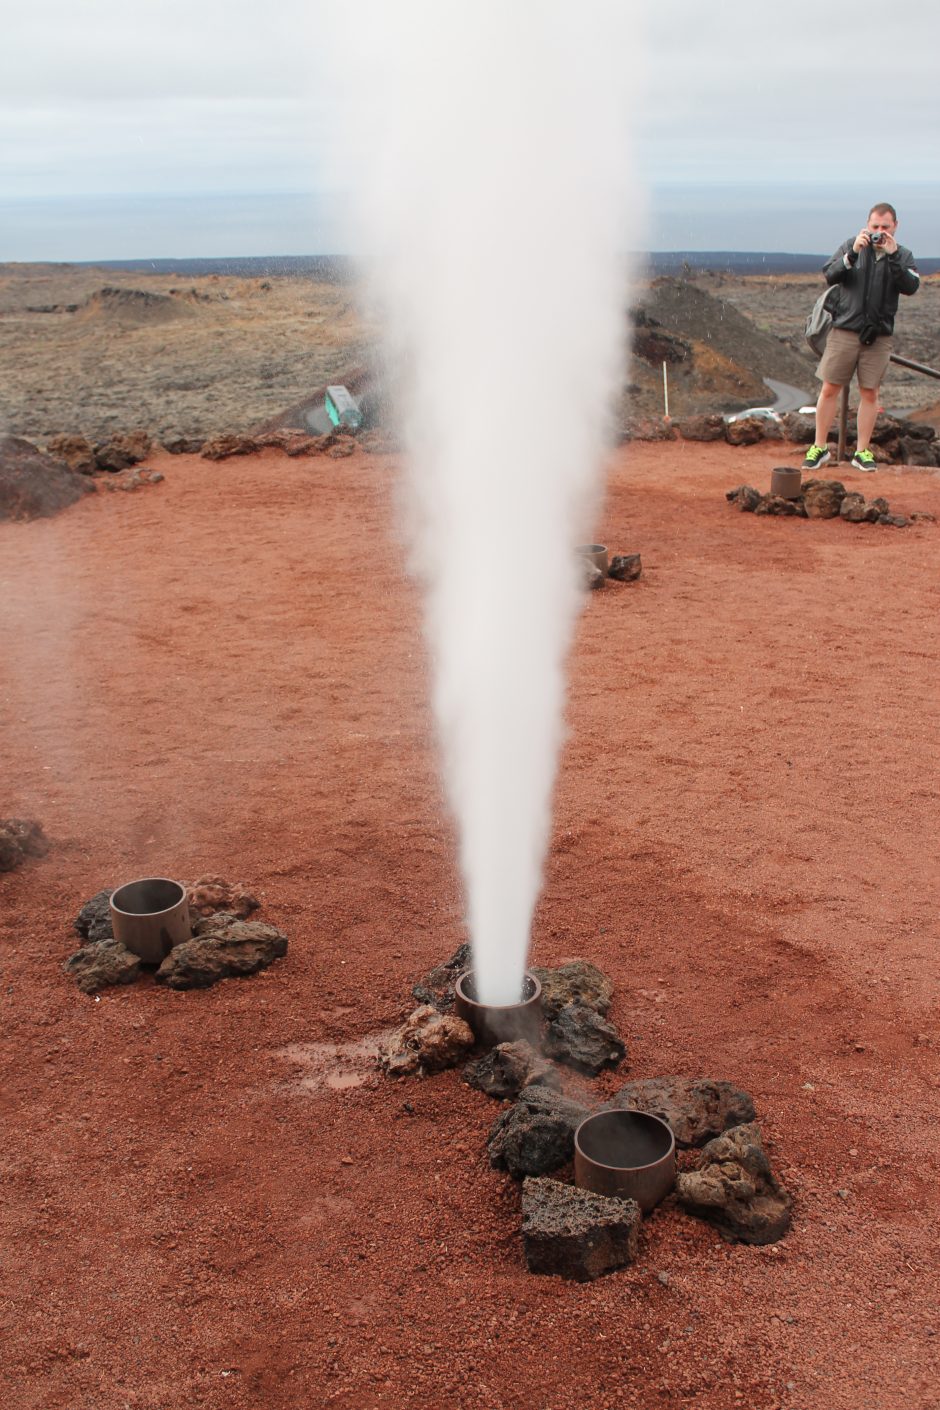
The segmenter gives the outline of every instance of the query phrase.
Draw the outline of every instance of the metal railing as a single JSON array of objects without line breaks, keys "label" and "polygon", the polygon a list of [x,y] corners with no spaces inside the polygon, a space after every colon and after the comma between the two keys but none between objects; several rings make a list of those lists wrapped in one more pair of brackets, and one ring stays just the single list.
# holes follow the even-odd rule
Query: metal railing
[{"label": "metal railing", "polygon": [[[839,429],[836,459],[836,465],[844,461],[847,437],[849,388],[848,385],[842,387],[840,402]],[[896,354],[891,354],[889,361],[932,378],[940,380],[940,371],[900,356]]]}]

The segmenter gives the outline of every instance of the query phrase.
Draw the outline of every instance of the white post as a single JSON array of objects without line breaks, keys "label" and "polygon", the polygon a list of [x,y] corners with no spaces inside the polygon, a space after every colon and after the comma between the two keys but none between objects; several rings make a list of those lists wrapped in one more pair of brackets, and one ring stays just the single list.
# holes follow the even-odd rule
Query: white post
[{"label": "white post", "polygon": [[667,366],[665,359],[662,364],[663,378],[664,406],[664,417],[667,421],[669,417],[668,385]]}]

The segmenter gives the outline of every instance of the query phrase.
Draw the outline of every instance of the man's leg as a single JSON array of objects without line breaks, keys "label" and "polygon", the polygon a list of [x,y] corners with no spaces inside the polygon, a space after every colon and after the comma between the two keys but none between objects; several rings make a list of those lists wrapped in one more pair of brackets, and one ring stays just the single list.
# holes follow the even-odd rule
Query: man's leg
[{"label": "man's leg", "polygon": [[841,385],[824,381],[816,406],[816,418],[815,443],[823,447],[827,446],[828,435],[835,418],[838,399],[842,389]]},{"label": "man's leg", "polygon": [[880,388],[859,388],[860,400],[857,415],[857,452],[869,449],[870,442],[878,412]]}]

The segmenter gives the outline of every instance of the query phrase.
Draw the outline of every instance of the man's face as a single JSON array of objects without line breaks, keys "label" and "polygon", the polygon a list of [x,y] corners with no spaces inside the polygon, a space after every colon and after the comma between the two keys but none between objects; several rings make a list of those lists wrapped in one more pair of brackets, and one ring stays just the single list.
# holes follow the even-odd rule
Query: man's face
[{"label": "man's face", "polygon": [[897,222],[892,219],[890,212],[880,213],[873,211],[869,214],[868,223],[868,229],[872,232],[883,232],[893,236],[897,226]]}]

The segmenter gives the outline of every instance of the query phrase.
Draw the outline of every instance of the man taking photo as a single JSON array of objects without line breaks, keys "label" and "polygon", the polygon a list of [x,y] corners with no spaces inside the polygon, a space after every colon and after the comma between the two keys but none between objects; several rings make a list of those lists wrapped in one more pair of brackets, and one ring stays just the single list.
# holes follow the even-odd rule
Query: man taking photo
[{"label": "man taking photo", "polygon": [[831,459],[827,444],[840,392],[857,372],[860,401],[857,413],[857,446],[851,465],[860,471],[874,471],[877,467],[870,443],[878,410],[880,385],[888,365],[899,294],[913,295],[921,282],[910,251],[896,242],[897,213],[889,203],[873,205],[866,226],[855,238],[844,242],[823,270],[828,285],[839,287],[827,304],[834,318],[816,374],[823,384],[816,407],[815,443],[809,448],[802,470],[816,470]]}]

